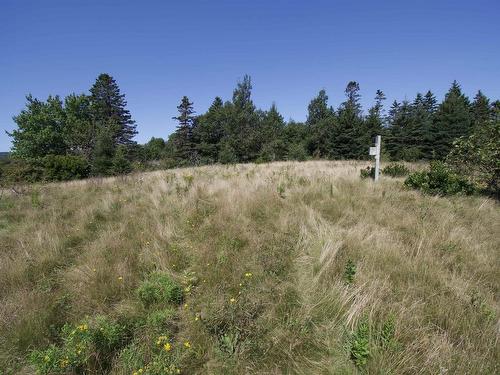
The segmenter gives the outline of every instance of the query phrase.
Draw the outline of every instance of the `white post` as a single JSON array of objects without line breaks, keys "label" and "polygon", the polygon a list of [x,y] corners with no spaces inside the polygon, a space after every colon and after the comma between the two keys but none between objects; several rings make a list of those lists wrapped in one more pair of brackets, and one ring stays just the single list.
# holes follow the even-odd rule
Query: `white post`
[{"label": "white post", "polygon": [[376,138],[375,147],[370,147],[369,150],[369,155],[375,156],[375,169],[374,180],[378,182],[380,171],[380,161],[381,141],[381,136],[377,134]]},{"label": "white post", "polygon": [[378,135],[376,137],[376,141],[375,148],[376,146],[375,165],[375,173],[374,180],[378,182],[380,170],[380,159],[381,141],[381,137],[382,136]]}]

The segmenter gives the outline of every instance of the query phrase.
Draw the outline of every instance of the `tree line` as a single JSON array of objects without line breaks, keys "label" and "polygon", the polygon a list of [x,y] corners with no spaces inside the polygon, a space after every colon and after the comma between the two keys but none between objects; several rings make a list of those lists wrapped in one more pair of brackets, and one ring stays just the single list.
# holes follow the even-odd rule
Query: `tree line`
[{"label": "tree line", "polygon": [[365,114],[361,105],[360,86],[353,80],[346,85],[344,101],[335,107],[329,103],[326,91],[322,90],[309,102],[306,122],[285,121],[274,103],[268,110],[257,109],[252,100],[252,79],[246,75],[237,85],[230,100],[224,101],[218,96],[205,113],[197,114],[192,101],[184,95],[178,106],[177,128],[167,139],[153,138],[142,146],[133,140],[137,132],[136,124],[127,108],[126,100],[115,80],[109,74],[100,74],[87,94],[72,94],[63,99],[51,95],[45,102],[28,95],[26,106],[14,119],[17,129],[8,134],[12,139],[11,165],[3,168],[3,175],[20,180],[59,180],[92,176],[117,175],[127,173],[134,169],[143,169],[225,163],[265,162],[281,160],[304,160],[312,158],[339,159],[368,159],[368,147],[376,134],[383,135],[383,158],[408,161],[425,160],[443,160],[450,154],[456,142],[498,125],[500,117],[500,100],[491,101],[479,90],[472,101],[463,93],[459,84],[455,80],[440,104],[432,92],[418,93],[412,101],[395,101],[386,109],[386,95],[380,90],[376,91],[373,104]]}]

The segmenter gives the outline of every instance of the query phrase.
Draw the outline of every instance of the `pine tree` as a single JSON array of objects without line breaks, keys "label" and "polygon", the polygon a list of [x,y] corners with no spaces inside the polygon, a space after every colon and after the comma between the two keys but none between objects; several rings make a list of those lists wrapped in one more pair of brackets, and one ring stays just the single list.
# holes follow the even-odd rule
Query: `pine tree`
[{"label": "pine tree", "polygon": [[259,159],[263,161],[271,161],[284,159],[286,152],[286,147],[282,137],[285,124],[284,119],[277,109],[275,103],[273,103],[270,109],[262,113],[259,130],[261,148],[259,154]]},{"label": "pine tree", "polygon": [[127,148],[123,145],[119,145],[116,149],[112,161],[112,171],[114,175],[121,175],[130,173],[132,171],[132,167],[127,155]]},{"label": "pine tree", "polygon": [[125,95],[120,93],[120,90],[115,80],[109,74],[100,74],[96,81],[90,90],[91,94],[91,107],[93,120],[98,128],[107,128],[111,135],[115,145],[121,144],[124,145],[129,145],[134,143],[133,138],[137,134],[135,121],[131,117],[130,113],[126,108],[127,103],[125,100]]},{"label": "pine tree", "polygon": [[322,120],[331,116],[331,112],[328,107],[328,97],[325,90],[321,89],[315,98],[313,98],[308,106],[308,114],[306,124],[310,126],[316,124]]},{"label": "pine tree", "polygon": [[259,116],[256,111],[254,104],[251,98],[252,85],[250,76],[245,75],[243,81],[239,82],[233,93],[232,105],[225,108],[226,113],[225,118],[225,129],[226,133],[224,150],[225,158],[233,152],[239,162],[255,161],[261,148],[260,138],[258,133],[259,127]]},{"label": "pine tree", "polygon": [[308,106],[308,115],[306,124],[309,128],[307,146],[308,152],[316,157],[332,157],[333,151],[333,144],[335,121],[335,115],[333,110],[328,107],[328,97],[325,90],[321,89],[315,98],[313,98]]},{"label": "pine tree", "polygon": [[476,95],[472,104],[471,105],[471,109],[473,120],[473,124],[475,128],[479,127],[483,125],[487,122],[492,119],[492,109],[490,105],[489,99],[479,90]]},{"label": "pine tree", "polygon": [[233,92],[233,104],[239,109],[252,111],[256,109],[255,108],[251,99],[251,93],[252,89],[251,78],[249,75],[245,75],[242,81],[237,83],[237,86]]},{"label": "pine tree", "polygon": [[182,164],[187,163],[192,164],[195,158],[195,149],[192,137],[192,131],[195,117],[193,115],[195,112],[193,108],[193,103],[189,101],[189,97],[184,96],[181,101],[181,102],[177,108],[180,115],[172,118],[178,121],[178,125],[176,131],[176,136],[174,141],[175,149],[175,158]]},{"label": "pine tree", "polygon": [[462,136],[466,136],[470,133],[472,125],[472,118],[470,108],[469,100],[462,92],[458,83],[454,81],[444,100],[440,105],[435,114],[433,126],[433,150],[435,158],[442,159],[448,154],[452,146],[453,141]]},{"label": "pine tree", "polygon": [[197,124],[193,131],[193,139],[196,145],[196,149],[201,161],[203,164],[216,162],[218,159],[221,140],[224,134],[224,116],[225,114],[223,101],[220,97],[216,97],[206,113],[197,117]]},{"label": "pine tree", "polygon": [[369,109],[368,114],[365,120],[364,131],[363,143],[367,147],[372,139],[377,135],[381,135],[384,131],[383,102],[386,98],[384,93],[380,90],[377,90],[375,98],[375,104]]},{"label": "pine tree", "polygon": [[401,103],[394,101],[389,111],[388,120],[388,135],[385,141],[385,147],[392,160],[405,160],[413,158],[412,153],[408,153],[408,148],[412,143],[411,137],[411,132],[410,132],[413,120],[411,104],[406,100]]},{"label": "pine tree", "polygon": [[114,142],[112,134],[108,128],[100,128],[97,136],[95,146],[93,150],[92,166],[91,167],[93,175],[99,176],[108,175],[112,173],[113,161],[115,150]]},{"label": "pine tree", "polygon": [[366,154],[363,142],[363,120],[361,116],[361,106],[360,102],[359,85],[356,81],[350,81],[345,90],[347,100],[343,102],[338,111],[338,121],[333,144],[333,153],[334,157],[344,159],[350,159],[361,158]]},{"label": "pine tree", "polygon": [[434,114],[434,113],[437,109],[437,100],[434,94],[429,90],[428,90],[424,97],[424,106],[429,114]]}]

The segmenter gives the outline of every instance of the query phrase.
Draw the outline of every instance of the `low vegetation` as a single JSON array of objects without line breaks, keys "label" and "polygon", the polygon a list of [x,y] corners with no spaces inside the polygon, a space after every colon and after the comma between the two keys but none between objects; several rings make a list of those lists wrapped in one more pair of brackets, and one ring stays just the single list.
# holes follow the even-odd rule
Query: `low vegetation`
[{"label": "low vegetation", "polygon": [[497,201],[481,195],[436,196],[405,188],[402,179],[382,176],[378,183],[358,178],[363,162],[310,161],[197,167],[25,187],[16,193],[5,190],[0,199],[0,367],[4,374],[106,373],[111,374],[345,374],[368,373],[414,374],[458,373],[493,374],[499,372],[500,354],[498,343],[500,259],[500,212]]}]

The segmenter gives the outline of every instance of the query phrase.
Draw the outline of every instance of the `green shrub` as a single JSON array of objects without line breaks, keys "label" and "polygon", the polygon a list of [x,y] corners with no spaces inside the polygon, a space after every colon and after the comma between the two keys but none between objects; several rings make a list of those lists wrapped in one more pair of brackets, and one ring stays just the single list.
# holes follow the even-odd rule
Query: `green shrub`
[{"label": "green shrub", "polygon": [[1,163],[1,167],[2,171],[1,173],[0,186],[6,186],[27,183],[31,183],[43,180],[44,171],[42,167],[26,161],[15,159],[10,159]]},{"label": "green shrub", "polygon": [[173,280],[172,280],[170,276],[164,273],[153,273],[146,280],[142,282],[137,291],[139,298],[143,303],[147,307],[153,304],[160,303],[169,303],[180,304],[183,299],[183,294],[181,286]]},{"label": "green shrub", "polygon": [[360,177],[363,179],[370,178],[374,179],[375,175],[375,168],[370,166],[363,169],[361,169],[360,172]]},{"label": "green shrub", "polygon": [[26,160],[18,160],[10,159],[2,163],[1,170],[1,185],[7,185],[27,183],[32,183],[42,181],[62,181],[76,179],[80,179],[88,177],[90,170],[88,162],[83,157],[68,155],[48,155],[42,158]]},{"label": "green shrub", "polygon": [[62,344],[59,346],[52,345],[44,350],[35,350],[31,352],[29,359],[31,363],[40,374],[77,373],[94,373],[102,371],[109,368],[113,358],[118,350],[126,344],[127,338],[127,332],[125,327],[103,316],[99,316],[91,320],[89,318],[78,325],[65,324],[61,331],[60,337]]},{"label": "green shrub", "polygon": [[411,171],[403,164],[398,163],[394,163],[387,166],[382,170],[382,173],[391,177],[402,177],[408,175]]},{"label": "green shrub", "polygon": [[467,179],[450,170],[446,164],[442,162],[432,162],[428,171],[419,171],[410,174],[405,181],[405,186],[423,191],[424,193],[438,195],[445,195],[462,194],[469,195],[474,193],[475,189],[474,185],[470,183]]},{"label": "green shrub", "polygon": [[74,179],[81,179],[89,176],[90,168],[88,163],[83,157],[68,155],[48,155],[34,163],[39,165],[43,170],[43,180],[48,181],[62,181]]}]

